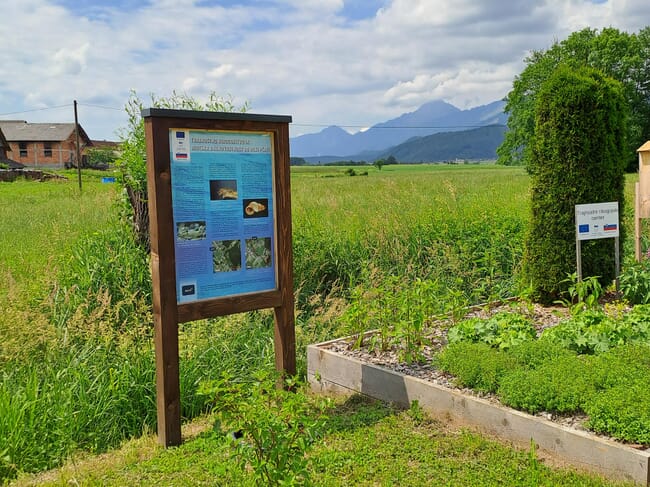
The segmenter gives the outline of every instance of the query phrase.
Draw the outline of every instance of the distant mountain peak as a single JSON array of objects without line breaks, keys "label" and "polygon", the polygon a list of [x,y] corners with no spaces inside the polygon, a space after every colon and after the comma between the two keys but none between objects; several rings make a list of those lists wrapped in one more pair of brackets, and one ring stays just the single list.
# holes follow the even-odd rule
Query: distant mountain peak
[{"label": "distant mountain peak", "polygon": [[424,104],[414,111],[403,114],[393,119],[374,125],[367,130],[351,134],[337,126],[330,126],[315,134],[308,134],[291,139],[291,151],[293,156],[302,157],[329,155],[352,159],[364,152],[382,151],[414,137],[422,137],[443,131],[458,131],[493,124],[506,124],[507,118],[503,111],[504,101],[498,101],[470,109],[462,110],[442,100],[434,100]]}]

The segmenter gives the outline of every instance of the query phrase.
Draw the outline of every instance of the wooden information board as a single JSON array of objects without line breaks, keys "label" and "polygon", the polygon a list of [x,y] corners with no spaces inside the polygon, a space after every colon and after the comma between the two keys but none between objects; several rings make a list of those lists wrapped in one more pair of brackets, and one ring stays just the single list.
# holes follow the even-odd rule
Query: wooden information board
[{"label": "wooden information board", "polygon": [[156,357],[156,381],[159,442],[166,446],[181,444],[178,333],[178,323],[271,307],[275,316],[275,353],[276,369],[291,376],[296,372],[289,148],[289,116],[190,111],[149,108],[142,111],[145,126],[153,291],[153,305]]}]

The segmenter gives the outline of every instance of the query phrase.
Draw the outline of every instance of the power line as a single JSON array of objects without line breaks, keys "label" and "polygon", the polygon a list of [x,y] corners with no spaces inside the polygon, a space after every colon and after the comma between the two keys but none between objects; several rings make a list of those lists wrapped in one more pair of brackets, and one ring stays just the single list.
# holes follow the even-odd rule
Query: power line
[{"label": "power line", "polygon": [[124,108],[120,108],[104,106],[100,105],[90,104],[79,102],[78,105],[81,106],[91,107],[103,109],[119,111],[124,111]]},{"label": "power line", "polygon": [[[71,103],[63,105],[48,107],[18,111],[14,112],[0,113],[0,117],[36,112],[41,111],[51,110],[63,108],[67,108],[73,106]],[[123,108],[119,108],[99,105],[83,103],[79,102],[78,105],[82,106],[118,111],[123,111]]]},{"label": "power line", "polygon": [[63,108],[72,106],[72,104],[66,104],[64,105],[34,109],[27,110],[12,112],[4,113],[0,113],[0,116],[6,116],[33,112],[49,110]]},{"label": "power line", "polygon": [[303,127],[328,127],[335,126],[347,128],[353,128],[392,129],[447,129],[470,128],[481,128],[486,125],[460,125],[438,126],[388,126],[384,125],[380,126],[375,125],[371,126],[363,125],[351,125],[345,124],[341,125],[337,124],[308,124],[292,123],[292,126]]}]

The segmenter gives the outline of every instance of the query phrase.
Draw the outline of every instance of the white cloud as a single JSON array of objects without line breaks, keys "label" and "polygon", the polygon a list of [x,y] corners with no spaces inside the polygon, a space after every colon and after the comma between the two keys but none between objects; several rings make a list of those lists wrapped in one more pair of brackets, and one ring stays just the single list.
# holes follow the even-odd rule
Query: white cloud
[{"label": "white cloud", "polygon": [[77,48],[60,48],[54,55],[52,61],[52,71],[59,75],[75,75],[81,73],[82,70],[86,68],[87,62],[87,54],[90,46],[91,45],[87,42]]},{"label": "white cloud", "polygon": [[[439,97],[463,109],[502,98],[511,87],[514,76],[522,70],[524,57],[533,49],[543,49],[583,27],[601,28],[611,26],[630,32],[638,31],[650,16],[650,3],[645,0],[610,0],[600,3],[580,0],[387,0],[376,16],[352,21],[342,18],[344,0],[292,0],[239,3],[227,8],[222,3],[193,0],[156,0],[132,10],[109,7],[100,0],[86,9],[66,9],[49,0],[3,0],[1,29],[0,69],[10,69],[11,76],[0,76],[0,114],[66,104],[76,99],[83,103],[121,108],[134,88],[145,101],[151,92],[163,97],[175,89],[202,98],[213,92],[234,97],[236,102],[250,101],[254,112],[294,115],[294,132],[321,130],[307,125],[342,125],[364,127],[415,109],[423,103]],[[81,106],[82,122],[92,137],[107,138],[127,122],[122,112]],[[58,110],[24,114],[26,118],[59,116]]]}]

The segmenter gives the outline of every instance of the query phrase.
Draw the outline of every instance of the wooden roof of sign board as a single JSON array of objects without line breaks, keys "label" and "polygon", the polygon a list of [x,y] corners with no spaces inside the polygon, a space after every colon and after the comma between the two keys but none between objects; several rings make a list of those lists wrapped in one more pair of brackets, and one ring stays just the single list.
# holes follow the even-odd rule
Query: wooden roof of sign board
[{"label": "wooden roof of sign board", "polygon": [[637,152],[648,151],[650,151],[650,140],[648,141],[646,141],[638,150],[637,148]]},{"label": "wooden roof of sign board", "polygon": [[[35,142],[42,141],[55,142],[67,140],[75,131],[75,123],[29,123],[23,120],[10,120],[8,121],[0,120],[0,129],[4,134],[7,141],[12,142]],[[79,127],[79,133],[80,137],[86,145],[92,145],[92,142],[80,124]]]}]

